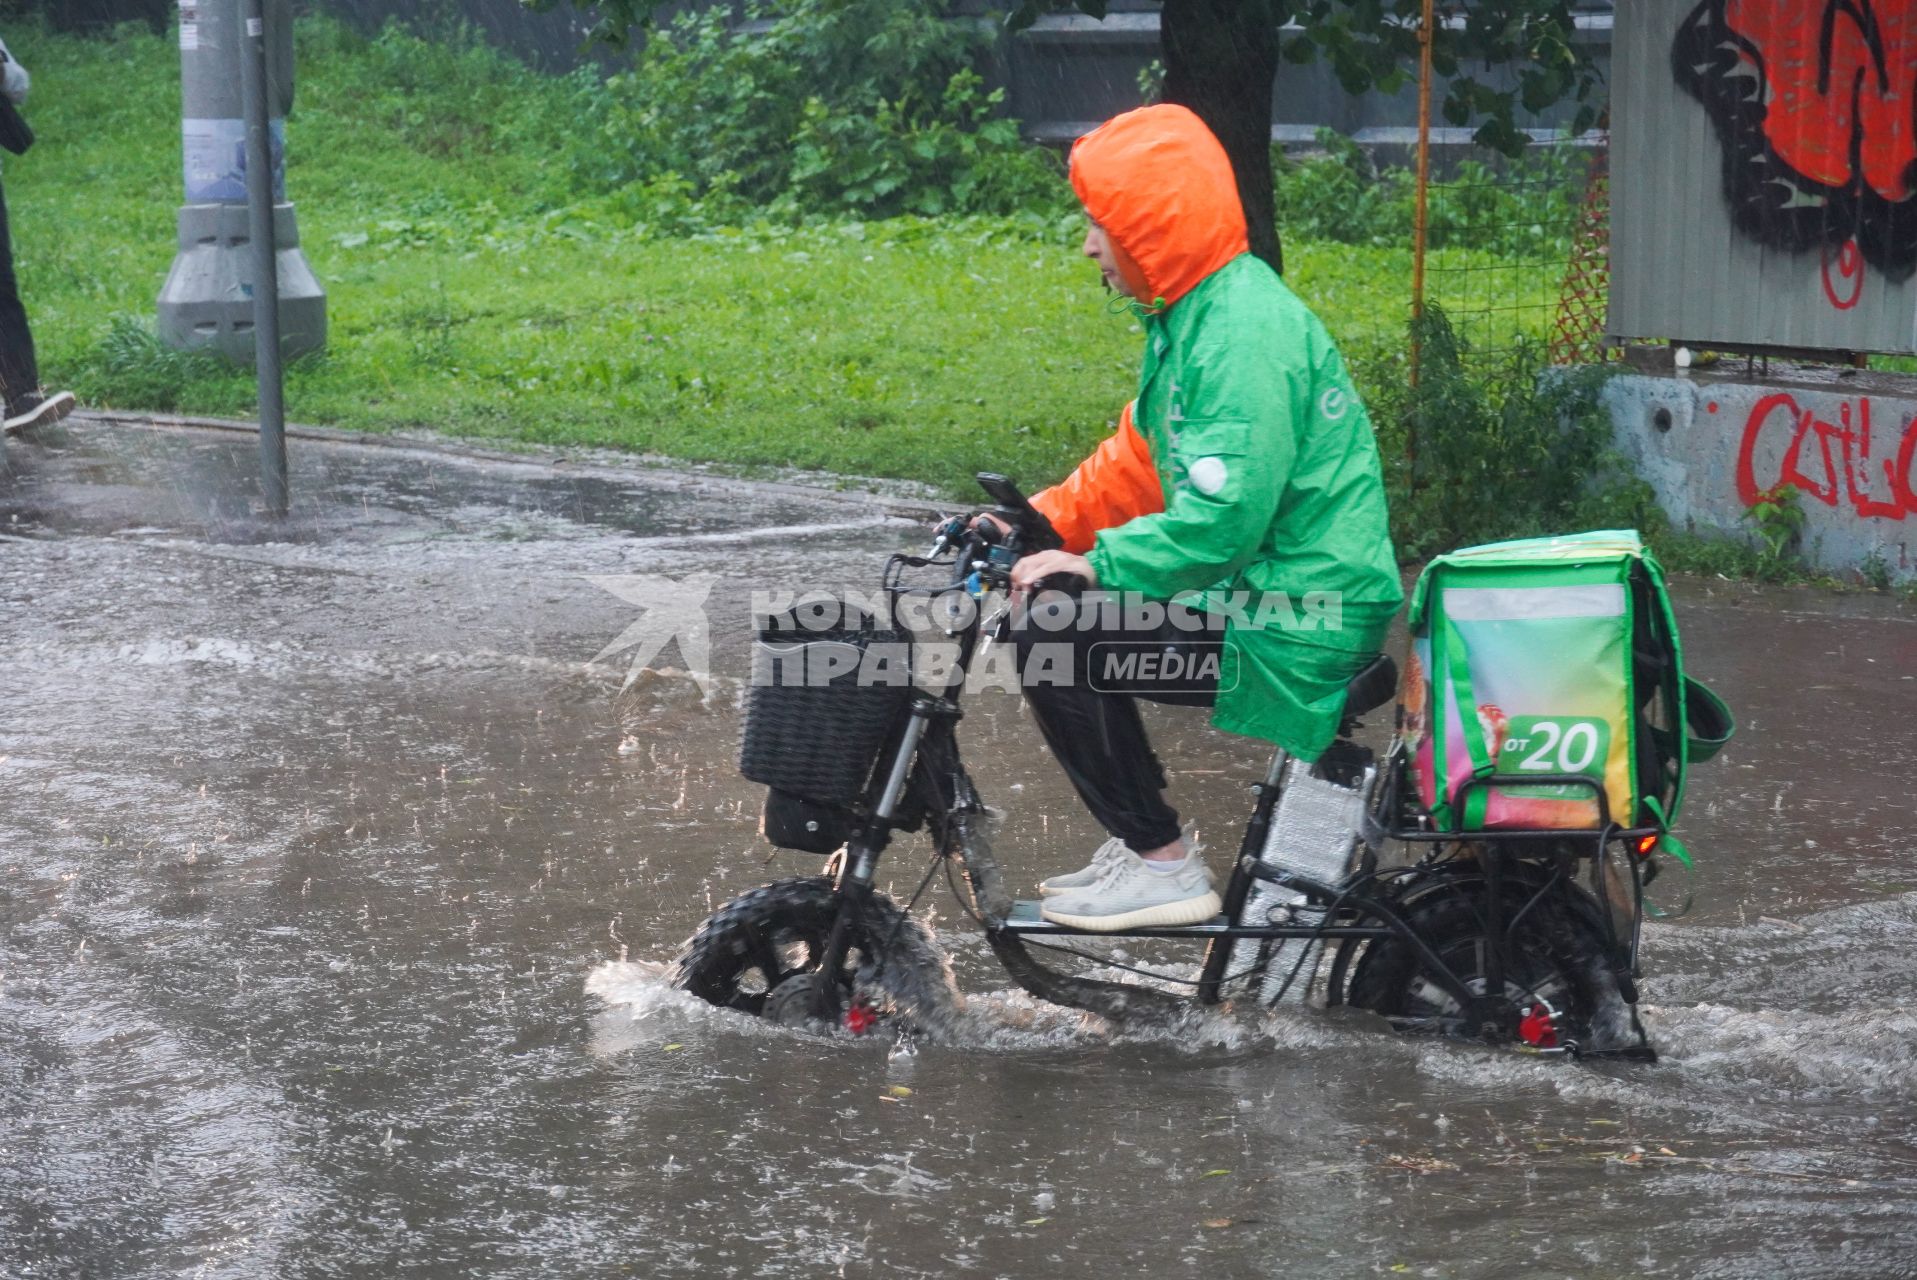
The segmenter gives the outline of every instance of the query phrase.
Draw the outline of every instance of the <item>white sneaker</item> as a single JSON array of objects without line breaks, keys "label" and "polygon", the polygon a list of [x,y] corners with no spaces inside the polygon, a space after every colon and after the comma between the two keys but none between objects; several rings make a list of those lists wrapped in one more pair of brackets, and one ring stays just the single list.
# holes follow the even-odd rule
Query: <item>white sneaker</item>
[{"label": "white sneaker", "polygon": [[1041,896],[1048,896],[1072,890],[1088,888],[1101,879],[1108,869],[1126,856],[1135,856],[1121,838],[1115,837],[1109,839],[1096,850],[1090,863],[1075,871],[1060,874],[1041,881],[1038,886]]},{"label": "white sneaker", "polygon": [[1045,920],[1089,932],[1120,932],[1132,928],[1182,926],[1204,922],[1219,914],[1223,907],[1198,849],[1194,847],[1183,862],[1172,871],[1156,871],[1128,849],[1095,884],[1048,897],[1040,913]]},{"label": "white sneaker", "polygon": [[6,433],[11,434],[60,421],[70,414],[76,406],[75,397],[69,392],[62,391],[50,395],[34,392],[21,396],[7,406],[4,427]]}]

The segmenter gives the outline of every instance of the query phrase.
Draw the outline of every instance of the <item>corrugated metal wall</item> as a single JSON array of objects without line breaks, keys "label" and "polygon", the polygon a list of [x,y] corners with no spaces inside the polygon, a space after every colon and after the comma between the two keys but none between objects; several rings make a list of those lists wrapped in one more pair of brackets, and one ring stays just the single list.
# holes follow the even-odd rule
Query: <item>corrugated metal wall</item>
[{"label": "corrugated metal wall", "polygon": [[[1609,333],[1615,337],[1843,351],[1911,353],[1917,341],[1917,195],[1896,201],[1899,183],[1884,176],[1917,141],[1912,123],[1917,117],[1917,9],[1895,0],[1852,0],[1837,11],[1828,0],[1618,0],[1613,34]],[[1882,60],[1852,58],[1846,51],[1870,47],[1851,12],[1873,23]],[[1847,104],[1876,97],[1881,113],[1859,112],[1852,130]],[[1832,40],[1819,43],[1826,13],[1836,14]]]}]

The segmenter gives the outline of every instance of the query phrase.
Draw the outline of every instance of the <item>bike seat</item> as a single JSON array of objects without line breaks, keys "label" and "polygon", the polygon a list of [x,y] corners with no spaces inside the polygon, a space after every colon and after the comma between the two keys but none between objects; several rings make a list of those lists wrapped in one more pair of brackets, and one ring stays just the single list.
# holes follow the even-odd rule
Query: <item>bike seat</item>
[{"label": "bike seat", "polygon": [[1399,680],[1398,667],[1389,654],[1379,654],[1348,683],[1344,716],[1347,720],[1386,704],[1396,696]]}]

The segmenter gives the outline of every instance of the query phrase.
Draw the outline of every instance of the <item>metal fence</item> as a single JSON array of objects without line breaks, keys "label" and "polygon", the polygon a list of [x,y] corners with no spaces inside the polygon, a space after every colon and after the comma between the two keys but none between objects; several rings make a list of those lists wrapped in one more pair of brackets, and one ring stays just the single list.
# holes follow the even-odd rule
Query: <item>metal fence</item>
[{"label": "metal fence", "polygon": [[1472,364],[1491,366],[1532,358],[1567,364],[1605,359],[1603,328],[1608,283],[1607,150],[1601,137],[1539,149],[1539,155],[1514,164],[1467,161],[1451,179],[1431,183],[1427,198],[1422,302],[1440,305]]},{"label": "metal fence", "polygon": [[[1424,0],[1421,22],[1421,58],[1416,90],[1418,109],[1414,203],[1412,302],[1414,318],[1435,302],[1449,319],[1460,357],[1481,372],[1532,365],[1548,357],[1555,363],[1604,358],[1603,327],[1608,289],[1608,131],[1555,139],[1527,162],[1460,160],[1448,182],[1431,182],[1432,107],[1438,86],[1433,67],[1433,33],[1444,19],[1433,0]],[[1411,381],[1416,386],[1423,363],[1419,330],[1415,325],[1409,356]],[[1549,132],[1550,120],[1525,120],[1534,139]]]}]

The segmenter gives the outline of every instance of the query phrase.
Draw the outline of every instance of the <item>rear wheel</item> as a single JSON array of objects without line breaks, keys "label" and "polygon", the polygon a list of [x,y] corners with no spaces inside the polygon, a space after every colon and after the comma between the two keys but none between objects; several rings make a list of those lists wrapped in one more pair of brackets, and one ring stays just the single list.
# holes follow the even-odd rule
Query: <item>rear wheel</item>
[{"label": "rear wheel", "polygon": [[832,975],[821,972],[826,942],[841,902],[828,877],[809,877],[777,881],[742,894],[711,915],[685,944],[674,965],[673,984],[714,1005],[789,1022],[801,1021],[820,982],[833,981],[849,1028],[862,1032],[874,1016],[900,1012],[923,1024],[948,1015],[956,1001],[947,964],[932,935],[885,896],[872,893],[851,933],[843,962]]},{"label": "rear wheel", "polygon": [[1351,974],[1343,990],[1344,1002],[1381,1014],[1405,1031],[1522,1043],[1536,1049],[1594,1048],[1620,1034],[1641,1042],[1606,964],[1596,926],[1557,894],[1531,904],[1514,926],[1510,917],[1526,906],[1531,894],[1506,899],[1502,992],[1492,992],[1487,976],[1488,934],[1485,925],[1482,881],[1466,881],[1402,900],[1405,920],[1462,985],[1470,999],[1462,999],[1410,942],[1397,936],[1347,944],[1335,972]]}]

